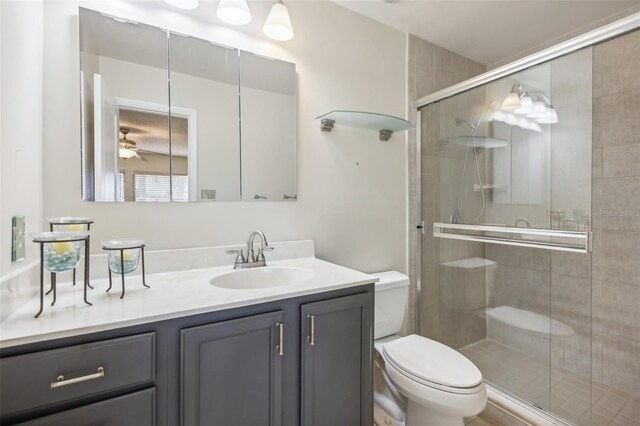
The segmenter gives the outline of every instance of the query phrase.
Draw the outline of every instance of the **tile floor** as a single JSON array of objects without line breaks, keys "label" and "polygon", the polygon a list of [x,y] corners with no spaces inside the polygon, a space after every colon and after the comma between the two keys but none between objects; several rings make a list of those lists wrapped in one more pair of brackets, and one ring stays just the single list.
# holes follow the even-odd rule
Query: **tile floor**
[{"label": "tile floor", "polygon": [[489,382],[510,393],[514,394],[567,421],[571,424],[601,426],[640,426],[640,396],[631,394],[597,383],[591,384],[588,378],[556,367],[550,367],[548,363],[493,341],[486,339],[459,350],[475,363]]}]

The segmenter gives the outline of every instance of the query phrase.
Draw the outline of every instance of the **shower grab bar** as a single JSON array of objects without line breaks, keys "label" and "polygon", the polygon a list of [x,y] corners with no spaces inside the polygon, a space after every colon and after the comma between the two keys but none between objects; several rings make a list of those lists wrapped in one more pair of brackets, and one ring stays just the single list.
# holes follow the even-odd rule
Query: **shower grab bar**
[{"label": "shower grab bar", "polygon": [[[589,231],[576,231],[552,230],[537,228],[505,227],[500,226],[478,225],[450,224],[446,223],[433,223],[433,233],[434,237],[450,239],[473,241],[524,247],[540,248],[544,249],[584,253],[588,253],[592,251],[592,233]],[[576,240],[576,244],[565,242],[544,241],[521,239],[505,236],[490,236],[484,235],[466,234],[462,232],[446,232],[449,231],[460,231],[489,232],[507,234],[517,234],[523,236],[558,238],[562,238]]]}]

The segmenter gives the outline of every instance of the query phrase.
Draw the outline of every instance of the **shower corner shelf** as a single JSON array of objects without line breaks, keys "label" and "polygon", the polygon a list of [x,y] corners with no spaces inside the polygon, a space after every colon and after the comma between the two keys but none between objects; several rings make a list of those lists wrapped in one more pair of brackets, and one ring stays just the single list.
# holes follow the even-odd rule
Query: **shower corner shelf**
[{"label": "shower corner shelf", "polygon": [[375,130],[379,132],[379,139],[382,141],[388,141],[394,132],[405,131],[415,128],[414,124],[408,121],[398,117],[382,114],[369,112],[341,110],[335,110],[315,118],[321,121],[321,131],[327,132],[331,132],[336,122],[347,126],[371,130]]},{"label": "shower corner shelf", "polygon": [[478,184],[474,184],[473,191],[476,192],[484,191],[491,192],[504,192],[508,190],[508,185],[506,184],[484,184],[481,186]]},{"label": "shower corner shelf", "polygon": [[[473,143],[477,149],[494,149],[501,148],[509,146],[509,142],[501,139],[490,137],[477,136],[473,138]],[[465,147],[469,146],[471,141],[470,136],[459,136],[455,137],[441,141],[441,146],[444,147],[448,145],[460,146]]]}]

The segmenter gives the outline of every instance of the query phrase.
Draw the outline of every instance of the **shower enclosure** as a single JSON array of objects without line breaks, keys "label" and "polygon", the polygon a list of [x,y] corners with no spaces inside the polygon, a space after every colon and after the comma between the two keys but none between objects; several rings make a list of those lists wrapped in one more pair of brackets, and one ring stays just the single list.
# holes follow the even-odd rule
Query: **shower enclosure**
[{"label": "shower enclosure", "polygon": [[[603,120],[603,114],[614,115],[602,108],[602,87],[614,65],[608,63],[621,48],[610,43],[638,44],[640,37],[636,32],[616,40],[586,47],[480,85],[473,85],[419,106],[420,133],[420,206],[424,222],[420,246],[420,280],[418,296],[418,327],[421,334],[460,350],[480,368],[489,386],[571,424],[626,424],[624,420],[640,421],[624,409],[640,402],[633,384],[617,376],[638,376],[640,362],[622,359],[623,366],[609,360],[608,370],[602,371],[607,358],[599,323],[608,313],[601,305],[603,277],[592,274],[592,257],[600,255],[599,265],[613,260],[593,251],[594,237],[603,239],[601,188],[603,132],[612,124]],[[640,173],[636,169],[637,181],[617,189],[609,200],[639,199]],[[632,115],[640,118],[640,89],[631,102],[627,100],[623,108],[636,108]],[[636,305],[622,323],[630,328],[640,310]],[[638,285],[640,268],[631,266],[627,279]],[[635,58],[625,57],[640,66],[640,49],[629,47]],[[640,291],[629,290],[631,299],[640,301]],[[635,221],[630,227],[638,231]]]}]

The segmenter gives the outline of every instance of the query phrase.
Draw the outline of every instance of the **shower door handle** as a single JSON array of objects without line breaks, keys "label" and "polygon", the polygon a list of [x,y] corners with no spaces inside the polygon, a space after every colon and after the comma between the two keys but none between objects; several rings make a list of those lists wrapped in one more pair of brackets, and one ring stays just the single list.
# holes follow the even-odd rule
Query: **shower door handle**
[{"label": "shower door handle", "polygon": [[523,247],[527,247],[583,253],[588,253],[592,251],[592,231],[582,231],[534,228],[511,227],[490,225],[478,225],[443,223],[433,223],[433,237],[499,244]]}]

